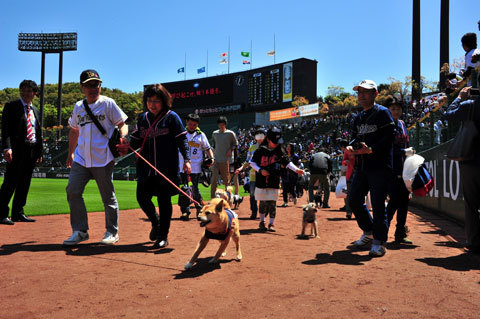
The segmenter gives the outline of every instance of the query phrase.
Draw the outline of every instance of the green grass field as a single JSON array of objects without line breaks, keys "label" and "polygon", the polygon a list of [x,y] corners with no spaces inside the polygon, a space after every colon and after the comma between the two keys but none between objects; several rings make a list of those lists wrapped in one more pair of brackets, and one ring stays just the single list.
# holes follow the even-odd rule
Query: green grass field
[{"label": "green grass field", "polygon": [[[68,183],[68,179],[56,179],[32,178],[30,189],[27,200],[27,203],[24,209],[27,216],[59,214],[65,214],[69,213],[69,207],[67,202],[65,189]],[[140,208],[136,199],[136,181],[127,181],[115,180],[114,184],[118,202],[121,210]],[[87,185],[83,196],[88,212],[104,211],[103,204],[95,181],[91,180]],[[204,200],[210,200],[210,189],[200,185],[200,191]],[[172,203],[177,204],[178,195],[172,198]],[[243,187],[240,187],[240,195],[244,197]],[[0,178],[0,184],[4,179]],[[156,203],[156,198],[153,202]]]}]

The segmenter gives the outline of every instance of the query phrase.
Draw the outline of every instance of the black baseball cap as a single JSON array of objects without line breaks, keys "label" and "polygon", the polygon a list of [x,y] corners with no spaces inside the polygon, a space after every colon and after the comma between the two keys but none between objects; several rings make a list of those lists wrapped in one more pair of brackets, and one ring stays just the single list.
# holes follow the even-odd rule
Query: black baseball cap
[{"label": "black baseball cap", "polygon": [[80,83],[83,84],[89,81],[95,80],[98,81],[102,82],[98,72],[97,71],[92,69],[88,69],[83,71],[80,76]]},{"label": "black baseball cap", "polygon": [[284,142],[282,136],[281,129],[277,127],[272,127],[267,131],[266,138],[272,142],[276,144],[281,144]]}]

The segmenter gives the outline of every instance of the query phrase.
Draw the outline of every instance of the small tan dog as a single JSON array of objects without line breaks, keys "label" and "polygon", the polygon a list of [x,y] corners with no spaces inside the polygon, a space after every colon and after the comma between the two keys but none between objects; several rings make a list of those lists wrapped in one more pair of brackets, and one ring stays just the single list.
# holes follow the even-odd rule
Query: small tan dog
[{"label": "small tan dog", "polygon": [[307,225],[311,225],[311,232],[310,236],[314,237],[315,238],[319,238],[318,233],[318,225],[316,215],[317,211],[316,204],[314,203],[307,203],[309,204],[303,206],[302,230],[302,232],[300,236],[302,238],[306,238],[305,232]]},{"label": "small tan dog", "polygon": [[227,186],[226,190],[224,190],[217,188],[215,192],[215,197],[218,198],[224,199],[228,204],[231,207],[229,208],[234,207],[234,200],[233,187],[231,186]]},{"label": "small tan dog", "polygon": [[210,239],[220,240],[220,246],[215,255],[208,263],[215,263],[219,261],[220,256],[225,256],[225,250],[228,245],[231,238],[232,238],[236,246],[237,255],[235,260],[242,261],[242,255],[239,240],[240,236],[240,232],[238,216],[234,212],[230,210],[230,207],[224,199],[218,198],[214,198],[203,207],[197,219],[200,221],[200,226],[206,228],[206,229],[196,248],[194,253],[189,262],[185,265],[185,269],[187,270],[192,268],[200,254],[203,251]]}]

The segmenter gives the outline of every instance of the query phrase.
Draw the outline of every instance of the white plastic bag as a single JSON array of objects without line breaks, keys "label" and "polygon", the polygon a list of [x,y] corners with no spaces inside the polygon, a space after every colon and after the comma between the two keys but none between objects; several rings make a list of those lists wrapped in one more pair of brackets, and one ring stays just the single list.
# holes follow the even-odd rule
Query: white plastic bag
[{"label": "white plastic bag", "polygon": [[422,156],[416,154],[411,156],[410,156],[405,160],[404,165],[402,176],[406,187],[411,193],[412,190],[412,184],[416,174],[417,174],[419,167],[423,164],[425,160]]},{"label": "white plastic bag", "polygon": [[336,196],[336,198],[346,198],[347,196],[346,176],[341,176],[338,181],[335,192]]}]

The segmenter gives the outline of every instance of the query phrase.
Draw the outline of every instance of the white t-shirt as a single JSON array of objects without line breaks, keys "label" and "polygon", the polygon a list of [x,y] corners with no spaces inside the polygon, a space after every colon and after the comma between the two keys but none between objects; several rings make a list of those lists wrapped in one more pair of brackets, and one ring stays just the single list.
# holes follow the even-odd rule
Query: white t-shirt
[{"label": "white t-shirt", "polygon": [[[468,67],[472,67],[476,69],[479,65],[480,67],[480,61],[478,61],[475,63],[473,63],[471,62],[472,56],[474,53],[479,54],[480,52],[478,48],[477,48],[469,51],[465,56],[465,71]],[[471,79],[470,79],[467,84],[467,86],[470,86],[472,82]],[[478,77],[478,74],[477,75]]]},{"label": "white t-shirt", "polygon": [[[114,158],[108,146],[108,138],[102,134],[91,120],[86,111],[83,105],[83,100],[77,102],[74,107],[72,114],[69,120],[69,125],[73,128],[79,129],[79,135],[77,145],[74,156],[74,161],[85,167],[103,167],[110,163]],[[97,118],[105,130],[107,135],[111,136],[115,127],[123,122],[127,119],[127,115],[120,109],[113,99],[101,95],[97,101],[89,106],[93,113]]]},{"label": "white t-shirt", "polygon": [[[190,153],[191,165],[191,173],[196,174],[201,173],[201,168],[203,161],[203,157],[204,151],[210,150],[210,145],[206,136],[203,132],[199,133],[196,130],[193,134],[187,131],[186,135],[188,143]],[[183,168],[184,162],[183,156],[179,152],[179,164],[180,172],[183,172]]]}]

